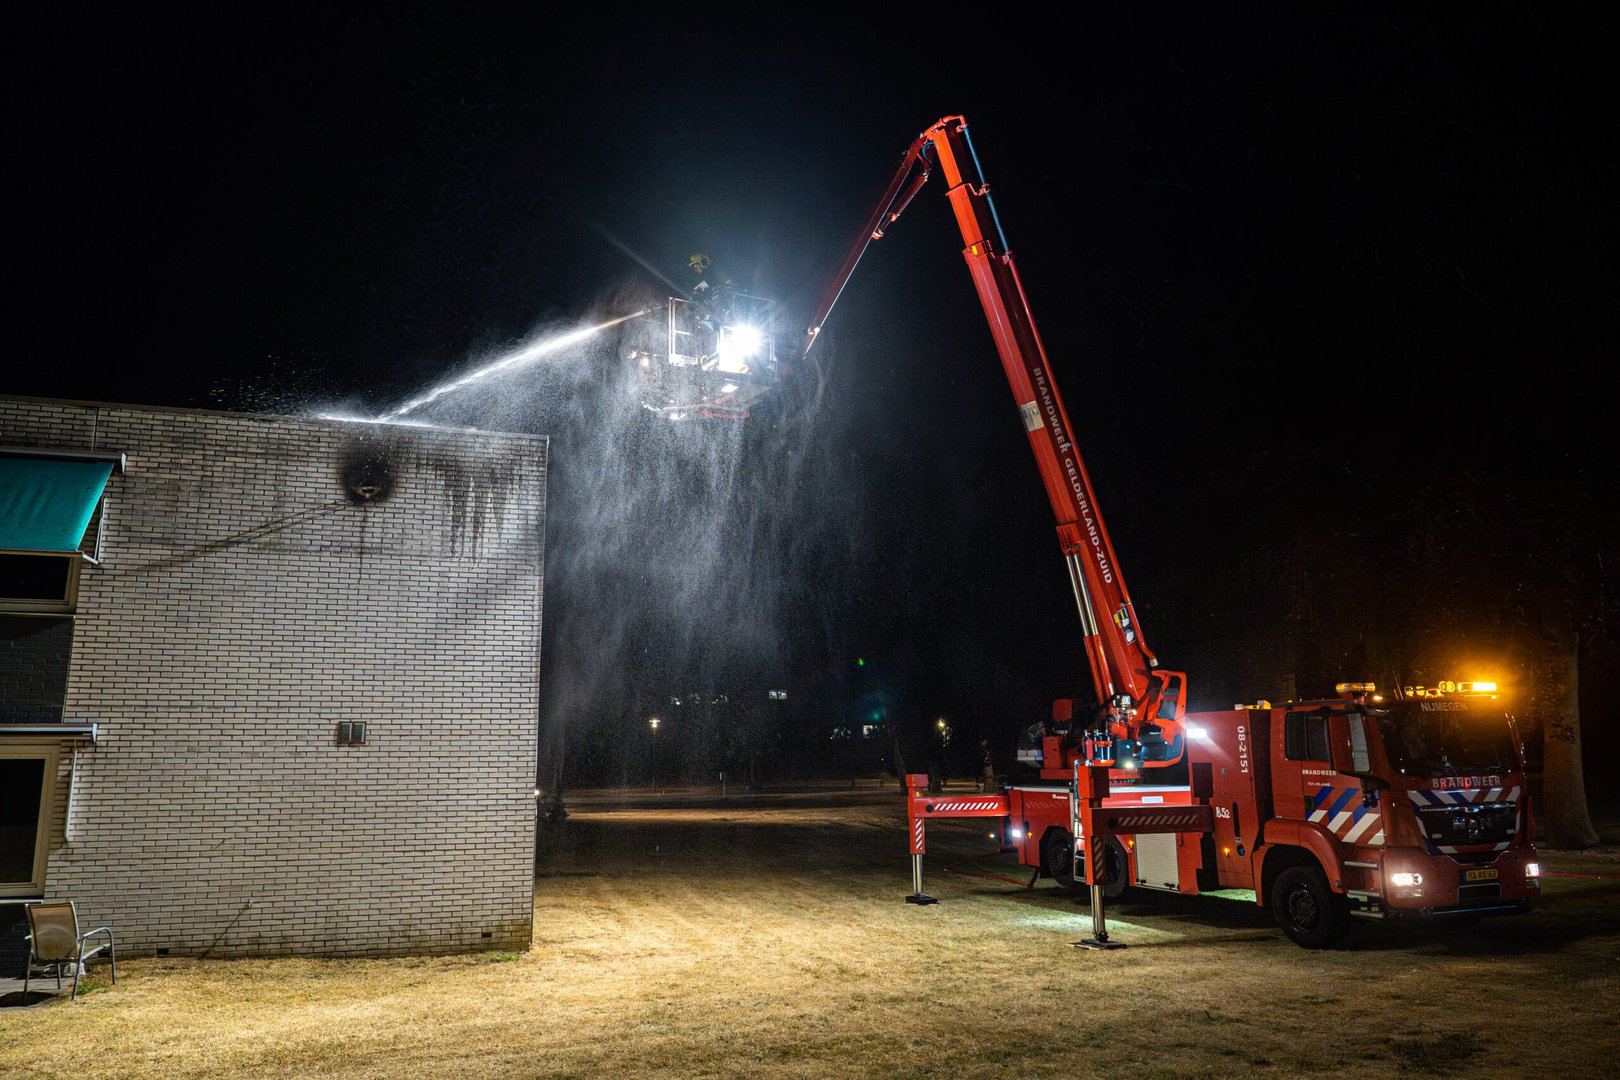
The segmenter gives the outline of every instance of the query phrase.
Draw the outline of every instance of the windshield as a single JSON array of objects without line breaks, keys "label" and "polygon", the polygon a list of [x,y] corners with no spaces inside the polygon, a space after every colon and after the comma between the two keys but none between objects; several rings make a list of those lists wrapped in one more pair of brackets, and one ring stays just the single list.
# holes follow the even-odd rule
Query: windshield
[{"label": "windshield", "polygon": [[1376,714],[1392,766],[1402,774],[1429,777],[1518,772],[1518,751],[1505,714],[1485,706],[1485,702],[1472,703],[1454,698],[1395,702]]}]

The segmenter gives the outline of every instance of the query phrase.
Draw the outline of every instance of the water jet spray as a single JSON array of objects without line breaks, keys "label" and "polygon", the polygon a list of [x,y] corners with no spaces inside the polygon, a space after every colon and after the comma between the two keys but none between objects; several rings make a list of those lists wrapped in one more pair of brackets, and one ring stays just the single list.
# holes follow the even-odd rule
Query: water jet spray
[{"label": "water jet spray", "polygon": [[523,366],[546,355],[582,342],[600,332],[650,313],[652,309],[648,308],[533,344],[483,366],[467,374],[440,384],[427,392],[379,418],[383,420],[394,420],[449,394],[502,372]]}]

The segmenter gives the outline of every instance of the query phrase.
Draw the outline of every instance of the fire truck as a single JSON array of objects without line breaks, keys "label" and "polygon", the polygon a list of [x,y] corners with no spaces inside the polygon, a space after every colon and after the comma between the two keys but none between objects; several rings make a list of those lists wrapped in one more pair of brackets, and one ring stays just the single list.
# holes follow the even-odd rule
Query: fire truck
[{"label": "fire truck", "polygon": [[1063,886],[1090,889],[1092,936],[1075,944],[1112,949],[1103,905],[1128,887],[1191,894],[1220,889],[1251,890],[1291,940],[1308,948],[1338,942],[1352,918],[1430,917],[1460,922],[1527,911],[1539,893],[1539,872],[1520,735],[1490,682],[1391,687],[1387,697],[1371,682],[1340,682],[1332,698],[1189,713],[1186,674],[1163,668],[1146,642],[964,118],[949,115],[925,130],[910,144],[877,207],[821,299],[803,347],[807,354],[871,241],[881,238],[938,168],[965,244],[963,251],[1051,505],[1078,609],[1094,698],[1054,702],[1051,718],[1027,732],[1018,756],[1038,771],[1039,782],[964,796],[931,792],[926,775],[905,778],[912,872],[911,904],[936,903],[923,891],[922,864],[929,820],[988,818],[1020,861]]}]

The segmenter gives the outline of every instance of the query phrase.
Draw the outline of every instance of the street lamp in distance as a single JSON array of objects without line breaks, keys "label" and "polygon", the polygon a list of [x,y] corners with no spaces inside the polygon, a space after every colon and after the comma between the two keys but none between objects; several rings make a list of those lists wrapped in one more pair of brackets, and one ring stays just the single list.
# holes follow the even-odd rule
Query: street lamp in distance
[{"label": "street lamp in distance", "polygon": [[653,739],[651,759],[651,786],[653,794],[657,795],[657,765],[656,736],[660,726],[660,718],[652,715],[649,719],[649,726]]}]

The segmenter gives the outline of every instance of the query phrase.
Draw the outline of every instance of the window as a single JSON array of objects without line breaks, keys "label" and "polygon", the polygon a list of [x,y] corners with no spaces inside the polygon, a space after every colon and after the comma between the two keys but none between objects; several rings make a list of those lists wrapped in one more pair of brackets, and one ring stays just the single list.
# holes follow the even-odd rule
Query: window
[{"label": "window", "polygon": [[58,613],[72,613],[76,603],[80,559],[77,552],[66,553],[0,552],[0,611]]},{"label": "window", "polygon": [[1288,760],[1327,762],[1331,760],[1328,735],[1328,715],[1326,710],[1308,713],[1291,713],[1286,716],[1285,739],[1285,755]]},{"label": "window", "polygon": [[0,747],[0,896],[40,896],[43,891],[49,818],[54,802],[57,750],[44,748]]},{"label": "window", "polygon": [[1366,725],[1370,722],[1366,714],[1357,712],[1350,715],[1350,735],[1352,754],[1352,768],[1357,775],[1371,772],[1370,753]]}]

